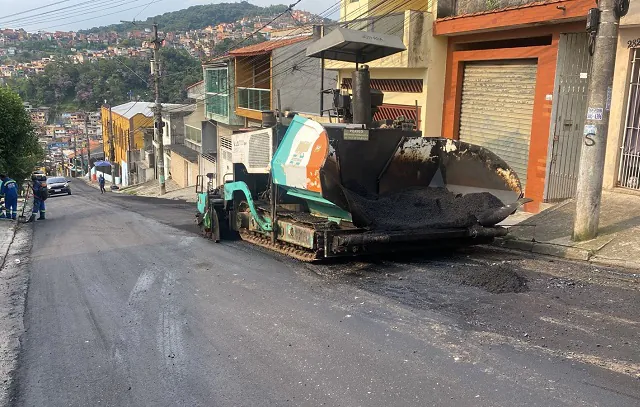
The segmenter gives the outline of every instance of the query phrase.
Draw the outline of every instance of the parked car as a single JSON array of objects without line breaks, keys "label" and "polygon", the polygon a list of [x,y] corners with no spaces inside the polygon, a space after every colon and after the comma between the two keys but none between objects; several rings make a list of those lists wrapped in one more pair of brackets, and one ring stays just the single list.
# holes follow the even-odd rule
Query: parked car
[{"label": "parked car", "polygon": [[51,177],[46,180],[47,184],[47,188],[50,195],[60,194],[64,194],[71,195],[71,191],[69,183],[72,182],[63,177]]}]

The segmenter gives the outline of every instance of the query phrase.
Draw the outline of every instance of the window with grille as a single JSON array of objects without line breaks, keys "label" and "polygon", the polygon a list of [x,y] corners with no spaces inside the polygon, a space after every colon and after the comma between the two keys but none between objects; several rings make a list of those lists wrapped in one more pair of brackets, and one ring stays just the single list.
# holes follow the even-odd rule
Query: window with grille
[{"label": "window with grille", "polygon": [[620,166],[619,170],[618,183],[620,187],[640,190],[640,48],[636,48],[632,50],[631,71],[627,97],[627,112],[621,149]]}]

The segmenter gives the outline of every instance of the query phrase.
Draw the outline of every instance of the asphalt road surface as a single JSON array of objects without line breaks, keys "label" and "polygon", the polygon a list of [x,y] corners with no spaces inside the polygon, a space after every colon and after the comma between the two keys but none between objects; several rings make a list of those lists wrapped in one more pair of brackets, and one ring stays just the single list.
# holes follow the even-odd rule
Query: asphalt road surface
[{"label": "asphalt road surface", "polygon": [[640,398],[640,306],[638,278],[617,271],[484,248],[411,257],[381,258],[321,265],[307,265],[241,242],[212,243],[197,236],[193,222],[194,206],[182,202],[100,193],[79,181],[73,184],[74,196],[51,197],[47,202],[47,221],[35,223],[35,227],[22,349],[12,403],[18,406],[566,406],[639,406]]}]

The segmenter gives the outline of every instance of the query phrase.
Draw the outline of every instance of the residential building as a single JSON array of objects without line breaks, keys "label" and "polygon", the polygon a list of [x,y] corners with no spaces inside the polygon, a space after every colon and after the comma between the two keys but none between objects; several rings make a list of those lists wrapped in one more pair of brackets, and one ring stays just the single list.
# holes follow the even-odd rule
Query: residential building
[{"label": "residential building", "polygon": [[71,114],[69,118],[69,123],[73,126],[79,128],[83,128],[84,126],[85,119],[86,115],[86,113],[82,112],[75,112]]},{"label": "residential building", "polygon": [[[446,38],[437,38],[432,35],[433,22],[436,16],[433,2],[397,0],[362,0],[357,2],[342,0],[340,20],[337,24],[331,24],[323,26],[323,35],[327,35],[337,27],[342,26],[351,29],[396,36],[401,38],[408,50],[368,63],[372,87],[384,92],[384,103],[373,117],[377,120],[393,120],[400,116],[414,120],[425,137],[441,137],[442,109],[446,60]],[[355,64],[328,60],[324,63],[326,69],[337,71],[339,88],[351,91],[352,74],[355,70]]]},{"label": "residential building", "polygon": [[[185,118],[195,111],[195,105],[185,105],[167,104],[163,106],[163,123],[164,121],[163,134],[165,175],[168,179],[173,176],[172,167],[172,161],[173,151],[182,151],[181,147],[184,147],[185,139]],[[197,161],[197,151],[196,154],[196,163]]]},{"label": "residential building", "polygon": [[[285,39],[268,41],[231,51],[229,55],[234,58],[235,83],[232,84],[235,96],[235,115],[245,119],[244,127],[260,127],[262,123],[262,111],[275,110],[278,103],[278,90],[280,93],[282,110],[303,113],[319,114],[322,106],[330,107],[331,95],[322,95],[320,86],[324,82],[325,89],[335,88],[337,75],[331,71],[322,69],[322,60],[306,57],[306,48],[318,38],[308,35]],[[319,80],[324,72],[324,80]]]},{"label": "residential building", "polygon": [[230,150],[223,150],[224,157],[218,157],[218,145],[230,146],[232,133],[244,127],[246,119],[237,115],[235,109],[237,96],[235,90],[235,66],[233,57],[220,57],[203,65],[204,73],[204,114],[206,121],[202,125],[200,134],[193,132],[200,140],[191,140],[191,144],[195,144],[201,153],[200,168],[200,174],[221,174],[220,179],[227,173],[232,172],[230,154]]},{"label": "residential building", "polygon": [[200,170],[205,167],[205,161],[209,160],[215,164],[215,158],[210,155],[202,155],[202,135],[208,126],[204,111],[205,91],[205,85],[203,80],[187,88],[187,94],[189,98],[195,102],[193,106],[195,110],[189,115],[184,117],[184,144],[174,144],[169,147],[171,151],[171,172],[172,178],[180,187],[185,187],[195,185],[197,176],[202,173],[207,173]]},{"label": "residential building", "polygon": [[37,108],[28,108],[29,113],[31,120],[37,127],[43,127],[48,124],[50,108],[48,107],[39,107]]},{"label": "residential building", "polygon": [[114,183],[129,187],[131,179],[131,172],[135,172],[135,165],[129,165],[137,160],[131,158],[131,153],[142,148],[144,144],[144,128],[153,128],[153,113],[151,109],[152,103],[146,102],[131,102],[112,107],[103,106],[101,110],[103,141],[105,156],[114,166]]},{"label": "residential building", "polygon": [[640,91],[640,3],[631,1],[627,15],[621,18],[619,26],[619,32],[614,79],[610,109],[610,121],[609,125],[603,187],[607,189],[619,187],[636,191],[640,190],[640,100],[638,96]]},{"label": "residential building", "polygon": [[[264,111],[275,111],[278,103],[278,89],[280,93],[282,111],[292,111],[319,116],[322,105],[330,106],[332,96],[321,94],[321,59],[306,58],[306,47],[316,39],[308,34],[291,38],[268,41],[234,50],[227,57],[218,58],[203,65],[205,88],[204,114],[207,120],[203,123],[200,146],[201,151],[200,174],[214,173],[218,175],[218,182],[222,181],[225,175],[232,172],[231,155],[231,134],[245,129],[262,127],[262,116]],[[337,75],[333,72],[324,70],[324,84],[327,89],[335,88]],[[222,156],[217,155],[219,145]]]},{"label": "residential building", "polygon": [[491,2],[479,2],[472,0],[440,0],[437,6],[437,18],[433,26],[434,35],[447,38],[446,72],[442,127],[442,136],[485,146],[505,160],[517,173],[524,188],[525,195],[535,201],[525,207],[530,211],[538,211],[541,204],[573,197],[575,193],[586,106],[586,97],[590,57],[585,24],[588,10],[596,5],[590,0],[524,1],[498,0]]},{"label": "residential building", "polygon": [[[153,110],[155,103],[138,101],[123,104],[110,109],[104,105],[101,111],[102,122],[103,142],[107,159],[115,165],[115,172],[116,182],[124,186],[145,182],[158,177],[158,145],[154,140],[153,132],[154,124]],[[187,105],[177,104],[163,104],[163,121],[165,125],[163,129],[163,144],[168,147],[173,143],[184,142],[184,125],[183,118],[194,110]],[[170,171],[170,150],[165,148],[165,177],[169,177]]]}]

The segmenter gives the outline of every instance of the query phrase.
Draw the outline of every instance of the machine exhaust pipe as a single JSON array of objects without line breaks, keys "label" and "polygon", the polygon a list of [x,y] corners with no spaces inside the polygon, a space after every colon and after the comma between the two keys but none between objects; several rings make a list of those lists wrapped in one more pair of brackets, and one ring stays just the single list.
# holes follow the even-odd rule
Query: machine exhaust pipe
[{"label": "machine exhaust pipe", "polygon": [[372,113],[370,77],[370,72],[367,65],[362,65],[357,70],[352,73],[352,80],[353,98],[352,102],[353,120],[353,124],[363,124],[369,128],[373,120]]}]

